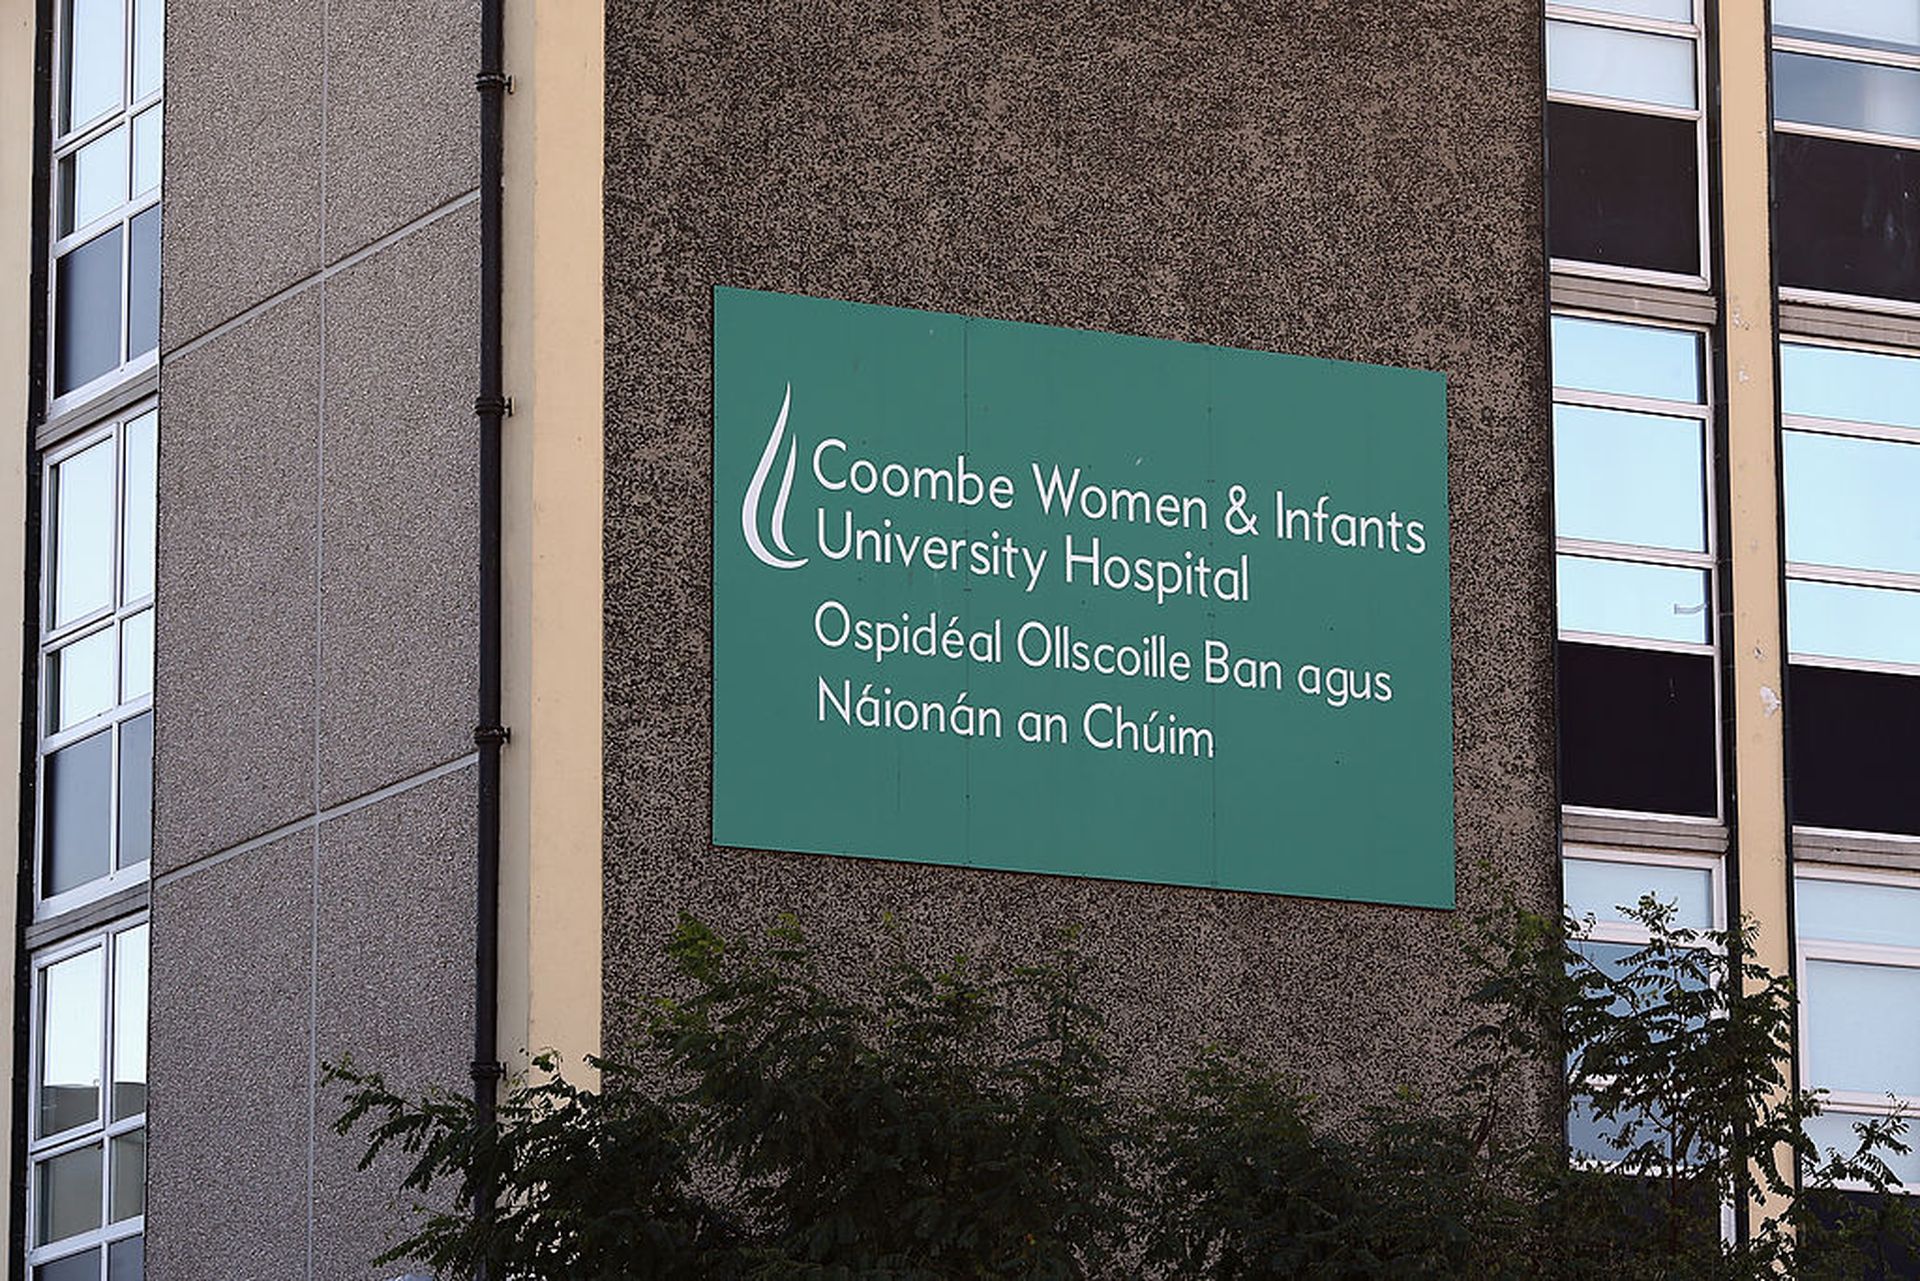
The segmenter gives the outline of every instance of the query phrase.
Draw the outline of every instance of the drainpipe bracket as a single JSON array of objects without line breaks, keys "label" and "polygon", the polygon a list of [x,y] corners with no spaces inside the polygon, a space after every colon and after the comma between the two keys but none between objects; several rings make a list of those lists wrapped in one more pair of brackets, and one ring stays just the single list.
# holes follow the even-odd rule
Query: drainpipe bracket
[{"label": "drainpipe bracket", "polygon": [[474,729],[473,740],[476,745],[486,745],[491,744],[504,745],[510,742],[511,732],[509,727],[502,725],[480,725]]},{"label": "drainpipe bracket", "polygon": [[504,418],[513,416],[513,403],[511,397],[493,396],[482,396],[475,400],[475,414],[481,418],[491,415]]},{"label": "drainpipe bracket", "polygon": [[495,89],[510,95],[513,91],[513,76],[497,71],[482,71],[475,76],[475,91],[484,92]]}]

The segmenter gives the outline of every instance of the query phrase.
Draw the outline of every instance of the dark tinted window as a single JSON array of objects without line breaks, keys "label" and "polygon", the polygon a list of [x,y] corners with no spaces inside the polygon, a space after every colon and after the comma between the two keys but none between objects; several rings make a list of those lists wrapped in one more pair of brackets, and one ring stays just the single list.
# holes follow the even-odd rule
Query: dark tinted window
[{"label": "dark tinted window", "polygon": [[128,359],[133,359],[157,347],[159,323],[159,232],[160,208],[156,206],[134,216],[129,225]]},{"label": "dark tinted window", "polygon": [[1794,664],[1789,671],[1789,717],[1792,813],[1795,824],[1850,830],[1920,835],[1920,788],[1914,781],[1913,749],[1920,722],[1920,677]]},{"label": "dark tinted window", "polygon": [[1713,656],[1565,642],[1559,644],[1563,800],[1572,805],[1711,818],[1718,814],[1717,727],[1714,695],[1715,663]]},{"label": "dark tinted window", "polygon": [[121,765],[119,781],[119,866],[123,868],[146,862],[151,852],[152,775],[153,753],[153,716],[148,712],[124,722],[121,728]]},{"label": "dark tinted window", "polygon": [[44,770],[44,867],[42,895],[52,896],[108,874],[109,866],[113,733],[105,730],[47,755]]},{"label": "dark tinted window", "polygon": [[1700,273],[1699,184],[1696,122],[1569,103],[1548,103],[1549,234],[1551,255],[1558,258],[1694,275]]},{"label": "dark tinted window", "polygon": [[115,368],[120,362],[121,308],[121,231],[117,227],[60,258],[57,271],[56,364],[56,394],[64,394]]},{"label": "dark tinted window", "polygon": [[1783,132],[1776,134],[1779,275],[1782,286],[1920,302],[1920,151]]}]

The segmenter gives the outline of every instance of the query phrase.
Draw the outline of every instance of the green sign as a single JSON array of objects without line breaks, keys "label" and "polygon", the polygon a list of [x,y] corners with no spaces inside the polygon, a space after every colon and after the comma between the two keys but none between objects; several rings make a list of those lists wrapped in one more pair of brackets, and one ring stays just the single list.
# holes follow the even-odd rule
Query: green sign
[{"label": "green sign", "polygon": [[713,841],[722,844],[1449,908],[1454,887],[1445,384],[1440,374],[720,288],[714,318]]}]

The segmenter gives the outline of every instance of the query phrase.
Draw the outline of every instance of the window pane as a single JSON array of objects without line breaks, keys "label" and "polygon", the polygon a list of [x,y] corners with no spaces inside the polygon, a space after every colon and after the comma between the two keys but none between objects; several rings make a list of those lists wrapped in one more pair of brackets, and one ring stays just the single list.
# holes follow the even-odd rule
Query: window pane
[{"label": "window pane", "polygon": [[1556,388],[1608,392],[1689,403],[1704,403],[1701,335],[1692,331],[1556,315],[1552,320],[1552,371]]},{"label": "window pane", "polygon": [[1620,908],[1635,906],[1643,895],[1652,894],[1659,902],[1676,904],[1675,924],[1700,931],[1712,928],[1712,873],[1704,868],[1619,862],[1571,857],[1564,860],[1564,900],[1568,909],[1581,917],[1590,914],[1600,921],[1624,919]]},{"label": "window pane", "polygon": [[1861,296],[1920,301],[1920,150],[1782,132],[1775,135],[1778,271],[1782,286]]},{"label": "window pane", "polygon": [[1875,352],[1806,344],[1781,344],[1781,395],[1785,414],[1862,423],[1920,428],[1920,359]]},{"label": "window pane", "polygon": [[68,21],[65,31],[67,106],[64,118],[65,129],[75,128],[122,104],[125,64],[122,0],[68,0]]},{"label": "window pane", "polygon": [[1559,628],[1563,632],[1686,643],[1707,643],[1710,633],[1708,573],[1700,570],[1564,555],[1557,557]]},{"label": "window pane", "polygon": [[64,236],[115,210],[128,199],[128,129],[121,125],[65,157],[60,161],[60,235]]},{"label": "window pane", "polygon": [[95,1247],[75,1255],[71,1255],[56,1261],[34,1266],[33,1273],[35,1281],[97,1281],[99,1274],[99,1249]]},{"label": "window pane", "polygon": [[1772,11],[1773,30],[1777,34],[1878,49],[1920,51],[1920,7],[1909,2],[1891,3],[1886,0],[1773,0]]},{"label": "window pane", "polygon": [[162,87],[164,0],[135,0],[134,17],[133,95],[137,101]]},{"label": "window pane", "polygon": [[45,760],[43,829],[44,861],[42,894],[49,897],[75,888],[108,874],[112,815],[111,772],[114,734],[109,729],[48,754]]},{"label": "window pane", "polygon": [[110,710],[116,702],[114,629],[109,626],[52,653],[47,668],[50,731],[58,731]]},{"label": "window pane", "polygon": [[108,1191],[108,1223],[116,1223],[145,1214],[145,1192],[146,1130],[139,1129],[111,1140],[110,1179]]},{"label": "window pane", "polygon": [[1692,0],[1568,0],[1568,7],[1664,20],[1679,23],[1693,22]]},{"label": "window pane", "polygon": [[64,394],[114,369],[120,362],[121,314],[121,230],[117,227],[63,256],[57,265],[56,366],[56,394]]},{"label": "window pane", "polygon": [[1795,824],[1846,830],[1920,835],[1920,788],[1914,787],[1911,752],[1889,746],[1908,743],[1920,718],[1920,677],[1795,664],[1789,670],[1787,730],[1793,768],[1790,781],[1792,814]]},{"label": "window pane", "polygon": [[53,577],[53,624],[56,629],[112,605],[115,515],[114,482],[115,453],[113,440],[105,439],[62,461],[53,469],[54,555],[51,568]]},{"label": "window pane", "polygon": [[1796,879],[1795,913],[1798,936],[1803,938],[1920,948],[1920,889],[1873,883],[1850,882],[1810,877]]},{"label": "window pane", "polygon": [[129,617],[123,622],[121,630],[122,642],[120,673],[121,699],[129,702],[152,693],[153,667],[153,611],[149,609]]},{"label": "window pane", "polygon": [[108,1247],[108,1264],[107,1281],[143,1281],[144,1269],[144,1237],[136,1235],[113,1243]]},{"label": "window pane", "polygon": [[153,593],[157,481],[157,413],[151,410],[129,421],[122,430],[125,465],[123,509],[122,601],[130,603]]},{"label": "window pane", "polygon": [[1773,56],[1775,120],[1906,137],[1920,137],[1920,71],[1841,59],[1778,51]]},{"label": "window pane", "polygon": [[[1858,1149],[1860,1138],[1853,1128],[1854,1123],[1874,1118],[1857,1114],[1829,1111],[1807,1120],[1803,1127],[1805,1132],[1820,1148],[1823,1161],[1830,1150],[1849,1157]],[[1920,1149],[1911,1150],[1903,1156],[1882,1148],[1877,1153],[1909,1191],[1920,1187]],[[1913,1146],[1912,1120],[1909,1116],[1909,1133],[1903,1141]]]},{"label": "window pane", "polygon": [[1559,645],[1563,798],[1568,804],[1614,810],[1713,817],[1718,813],[1716,662],[1712,654],[1689,654],[1563,641]]},{"label": "window pane", "polygon": [[1787,552],[1790,562],[1920,574],[1920,507],[1914,500],[1920,493],[1920,445],[1790,431],[1783,438]]},{"label": "window pane", "polygon": [[153,714],[148,712],[123,723],[120,728],[121,755],[119,785],[119,866],[125,868],[145,863],[151,856],[152,827]]},{"label": "window pane", "polygon": [[99,1090],[104,1022],[104,948],[95,947],[49,966],[42,973],[42,995],[38,1135],[48,1136],[99,1120]]},{"label": "window pane", "polygon": [[1906,1016],[1920,1007],[1920,969],[1810,959],[1805,966],[1804,1014],[1807,1031],[1807,1079],[1809,1087],[1876,1094],[1920,1095],[1920,1021]]},{"label": "window pane", "polygon": [[1704,426],[1699,420],[1562,405],[1554,406],[1554,482],[1556,527],[1560,537],[1701,552],[1706,550]]},{"label": "window pane", "polygon": [[1699,143],[1695,121],[1568,103],[1548,103],[1548,227],[1552,257],[1695,276],[1701,273]]},{"label": "window pane", "polygon": [[157,346],[159,315],[159,286],[160,206],[156,205],[133,217],[129,225],[128,338],[128,358],[132,359],[153,350]]},{"label": "window pane", "polygon": [[1695,107],[1695,48],[1692,40],[1561,21],[1548,21],[1546,35],[1549,91],[1569,92],[1678,108]]},{"label": "window pane", "polygon": [[160,185],[162,134],[162,110],[158,105],[135,117],[132,129],[132,197],[136,199],[156,190]]},{"label": "window pane", "polygon": [[100,1227],[102,1194],[101,1146],[97,1143],[39,1163],[36,1168],[36,1186],[38,1197],[35,1245],[43,1245]]},{"label": "window pane", "polygon": [[147,1033],[149,976],[149,929],[145,924],[123,932],[115,937],[115,973],[112,1107],[115,1120],[143,1114],[147,1105]]},{"label": "window pane", "polygon": [[1920,664],[1920,593],[1794,580],[1788,580],[1787,593],[1789,651],[1792,655],[1881,662]]}]

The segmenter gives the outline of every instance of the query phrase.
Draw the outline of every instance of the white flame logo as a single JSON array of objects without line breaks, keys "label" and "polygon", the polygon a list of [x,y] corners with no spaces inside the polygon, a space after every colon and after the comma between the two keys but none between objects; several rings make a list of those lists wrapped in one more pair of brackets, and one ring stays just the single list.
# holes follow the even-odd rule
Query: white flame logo
[{"label": "white flame logo", "polygon": [[785,470],[771,513],[770,533],[780,556],[769,550],[761,538],[758,527],[758,511],[763,492],[785,436],[791,401],[791,384],[788,383],[782,405],[754,474],[746,490],[741,513],[743,531],[748,548],[762,563],[787,571],[807,564],[806,558],[796,558],[787,543],[784,531],[785,516],[797,459],[797,440],[788,442]]}]

